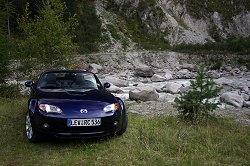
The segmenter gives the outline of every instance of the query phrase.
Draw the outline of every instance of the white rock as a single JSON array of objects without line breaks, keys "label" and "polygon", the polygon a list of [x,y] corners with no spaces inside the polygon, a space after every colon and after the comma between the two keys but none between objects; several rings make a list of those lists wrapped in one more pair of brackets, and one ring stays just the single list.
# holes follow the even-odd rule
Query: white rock
[{"label": "white rock", "polygon": [[140,66],[142,67],[137,67],[135,70],[135,75],[141,77],[152,77],[154,75],[154,71],[148,66]]},{"label": "white rock", "polygon": [[220,99],[221,101],[226,103],[229,104],[233,105],[233,106],[241,108],[243,106],[244,98],[237,93],[238,92],[233,91],[231,92],[226,92],[221,95]]},{"label": "white rock", "polygon": [[152,82],[161,82],[166,81],[166,78],[160,75],[156,74],[154,74],[151,79]]},{"label": "white rock", "polygon": [[195,68],[193,64],[184,64],[181,66],[182,69],[186,69],[190,71],[194,71]]},{"label": "white rock", "polygon": [[250,106],[250,101],[244,101],[243,106],[249,108]]},{"label": "white rock", "polygon": [[175,99],[178,95],[175,95],[167,93],[159,93],[159,97],[158,101],[159,101],[165,102],[174,103]]},{"label": "white rock", "polygon": [[188,79],[196,77],[195,76],[195,74],[186,69],[183,69],[179,71],[176,73],[176,78],[183,79]]},{"label": "white rock", "polygon": [[115,85],[119,87],[125,87],[129,85],[128,81],[126,80],[121,79],[114,76],[106,76],[105,78],[105,82],[106,81]]},{"label": "white rock", "polygon": [[230,71],[231,75],[235,76],[236,75],[240,74],[241,72],[239,68],[235,68]]},{"label": "white rock", "polygon": [[167,83],[162,89],[163,91],[168,93],[175,94],[179,93],[182,86],[181,84],[175,83]]},{"label": "white rock", "polygon": [[233,83],[234,81],[230,79],[224,78],[226,77],[222,77],[218,79],[215,79],[214,82],[219,85],[228,85]]},{"label": "white rock", "polygon": [[123,90],[115,85],[111,83],[109,84],[111,85],[110,88],[106,89],[110,92],[113,93],[123,93]]},{"label": "white rock", "polygon": [[144,101],[157,101],[159,97],[159,95],[156,91],[156,90],[150,87],[139,87],[141,88],[137,88],[134,90],[129,91],[129,96],[130,100],[134,100],[139,101],[137,100]]},{"label": "white rock", "polygon": [[206,74],[208,78],[210,78],[217,79],[221,77],[221,74],[214,70],[210,71],[209,70]]},{"label": "white rock", "polygon": [[250,96],[247,94],[244,93],[240,95],[245,99],[243,100],[248,101],[250,98]]},{"label": "white rock", "polygon": [[168,73],[166,73],[165,76],[166,80],[172,80],[173,78],[172,74]]},{"label": "white rock", "polygon": [[94,64],[90,64],[89,67],[89,71],[96,74],[97,73],[104,68],[100,65],[93,63]]},{"label": "white rock", "polygon": [[120,98],[125,101],[128,101],[129,99],[129,94],[128,93],[124,93],[120,94],[113,93],[113,95]]},{"label": "white rock", "polygon": [[227,66],[223,69],[225,69],[225,71],[230,72],[233,68],[231,66]]}]

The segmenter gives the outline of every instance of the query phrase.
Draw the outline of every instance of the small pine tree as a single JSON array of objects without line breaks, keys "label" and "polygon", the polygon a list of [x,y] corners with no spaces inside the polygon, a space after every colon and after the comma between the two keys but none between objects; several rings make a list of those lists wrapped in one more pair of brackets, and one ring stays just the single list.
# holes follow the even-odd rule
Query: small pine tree
[{"label": "small pine tree", "polygon": [[198,70],[197,76],[194,81],[191,81],[191,88],[189,91],[182,93],[180,97],[175,99],[176,104],[175,106],[178,110],[182,118],[192,121],[190,122],[197,122],[198,117],[208,117],[208,113],[211,112],[217,108],[218,108],[219,103],[215,103],[209,102],[209,99],[216,97],[217,97],[221,89],[221,88],[217,87],[215,83],[212,79],[205,79],[205,72],[203,67],[200,67]]},{"label": "small pine tree", "polygon": [[75,25],[70,23],[74,19],[70,18],[68,21],[63,19],[65,18],[63,16],[66,9],[66,5],[59,0],[46,0],[42,2],[42,6],[38,12],[38,15],[33,18],[29,12],[29,6],[26,7],[25,13],[19,20],[19,28],[23,31],[24,37],[19,44],[20,59],[30,60],[34,59],[35,61],[33,63],[37,61],[41,64],[42,63],[49,67],[54,67],[58,64],[65,61],[67,55],[71,54],[73,45],[72,40],[72,36],[69,32]]}]

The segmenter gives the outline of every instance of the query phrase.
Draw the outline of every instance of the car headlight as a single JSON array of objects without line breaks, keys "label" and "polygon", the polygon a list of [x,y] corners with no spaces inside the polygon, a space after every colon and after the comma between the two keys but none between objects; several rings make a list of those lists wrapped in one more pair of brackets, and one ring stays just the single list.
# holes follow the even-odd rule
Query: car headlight
[{"label": "car headlight", "polygon": [[45,112],[50,113],[60,113],[58,114],[62,113],[62,111],[59,107],[47,104],[39,104],[39,109]]},{"label": "car headlight", "polygon": [[115,104],[111,104],[104,107],[104,112],[114,112],[118,110],[119,108],[119,104],[117,103],[113,103]]}]

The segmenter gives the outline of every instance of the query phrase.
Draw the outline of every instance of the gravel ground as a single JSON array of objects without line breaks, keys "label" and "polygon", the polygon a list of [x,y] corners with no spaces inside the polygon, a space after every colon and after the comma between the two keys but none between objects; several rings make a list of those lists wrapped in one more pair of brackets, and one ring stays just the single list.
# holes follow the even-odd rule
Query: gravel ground
[{"label": "gravel ground", "polygon": [[[165,102],[154,101],[144,102],[126,101],[126,105],[128,113],[132,114],[136,114],[138,115],[151,117],[168,116],[174,116],[178,115],[178,111],[174,108],[172,104]],[[239,122],[244,125],[250,126],[250,109],[244,108],[236,108],[232,106],[226,104],[225,108],[216,110],[212,113],[216,116],[223,117],[230,117],[234,118],[237,122]]]}]

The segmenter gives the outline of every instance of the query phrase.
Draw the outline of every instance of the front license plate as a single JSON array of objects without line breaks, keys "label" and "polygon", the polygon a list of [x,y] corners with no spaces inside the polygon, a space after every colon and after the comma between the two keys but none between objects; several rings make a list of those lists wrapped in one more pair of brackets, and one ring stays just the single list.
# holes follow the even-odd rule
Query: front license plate
[{"label": "front license plate", "polygon": [[101,119],[99,118],[94,118],[90,119],[68,119],[67,121],[67,125],[68,127],[79,126],[100,126],[101,124]]}]

